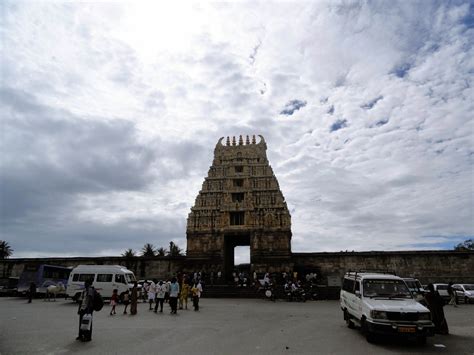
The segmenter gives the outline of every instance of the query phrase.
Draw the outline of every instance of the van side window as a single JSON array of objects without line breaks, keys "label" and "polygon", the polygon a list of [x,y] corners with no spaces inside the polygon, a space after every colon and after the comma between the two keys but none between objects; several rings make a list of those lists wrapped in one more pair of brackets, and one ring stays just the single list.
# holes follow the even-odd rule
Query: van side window
[{"label": "van side window", "polygon": [[357,281],[355,283],[355,291],[360,291],[360,283],[361,282]]},{"label": "van side window", "polygon": [[96,282],[112,282],[112,274],[99,274],[98,273]]},{"label": "van side window", "polygon": [[79,281],[79,274],[74,274],[73,277],[72,281]]},{"label": "van side window", "polygon": [[125,284],[125,280],[124,275],[118,274],[115,275],[115,280],[117,283],[121,283]]},{"label": "van side window", "polygon": [[79,274],[79,281],[83,282],[87,280],[94,280],[95,274]]},{"label": "van side window", "polygon": [[354,293],[354,280],[348,279],[344,279],[343,284],[343,290],[352,293]]}]

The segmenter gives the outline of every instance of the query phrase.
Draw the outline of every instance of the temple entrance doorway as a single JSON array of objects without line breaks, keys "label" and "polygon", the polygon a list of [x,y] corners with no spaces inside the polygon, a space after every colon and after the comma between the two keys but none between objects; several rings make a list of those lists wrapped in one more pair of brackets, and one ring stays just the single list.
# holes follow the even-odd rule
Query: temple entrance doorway
[{"label": "temple entrance doorway", "polygon": [[[239,272],[246,272],[248,275],[250,272],[250,265],[251,261],[250,250],[250,233],[244,233],[240,234],[226,234],[224,238],[224,274],[227,281],[234,282],[232,274],[234,271]],[[236,247],[248,247],[248,258],[246,263],[242,257],[245,257],[240,251],[241,248],[239,248],[239,257],[236,259],[235,251]]]}]

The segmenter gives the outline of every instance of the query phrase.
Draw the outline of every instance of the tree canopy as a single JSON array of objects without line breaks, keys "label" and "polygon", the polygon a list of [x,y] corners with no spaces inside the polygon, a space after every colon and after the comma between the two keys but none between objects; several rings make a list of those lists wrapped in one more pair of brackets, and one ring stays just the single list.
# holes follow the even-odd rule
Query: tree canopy
[{"label": "tree canopy", "polygon": [[159,256],[166,256],[168,252],[165,248],[161,247],[157,249],[157,251],[156,255]]},{"label": "tree canopy", "polygon": [[13,250],[7,241],[0,240],[0,259],[5,259],[11,256],[13,252]]},{"label": "tree canopy", "polygon": [[183,255],[182,250],[181,248],[172,241],[171,241],[169,245],[169,249],[168,254],[170,256],[178,256]]},{"label": "tree canopy", "polygon": [[454,247],[454,250],[461,251],[465,251],[474,250],[474,239],[468,239],[463,242],[458,244]]},{"label": "tree canopy", "polygon": [[136,256],[135,252],[130,248],[126,250],[122,255],[122,257],[127,258],[132,258]]},{"label": "tree canopy", "polygon": [[152,257],[156,256],[156,251],[154,245],[150,243],[146,243],[142,249],[142,256],[145,257]]}]

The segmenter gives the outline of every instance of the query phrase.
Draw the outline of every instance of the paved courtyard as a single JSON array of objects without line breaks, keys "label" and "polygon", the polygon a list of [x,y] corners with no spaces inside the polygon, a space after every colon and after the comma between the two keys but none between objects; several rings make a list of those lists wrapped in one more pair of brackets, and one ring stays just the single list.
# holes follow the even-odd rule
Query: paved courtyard
[{"label": "paved courtyard", "polygon": [[99,354],[240,354],[399,354],[417,353],[440,354],[474,354],[474,305],[462,305],[456,309],[449,307],[445,308],[451,335],[430,337],[426,345],[418,345],[412,342],[387,339],[377,344],[368,344],[360,332],[346,327],[337,301],[323,301],[300,303],[289,303],[281,301],[274,303],[264,300],[234,299],[201,299],[202,308],[198,313],[191,310],[179,311],[177,316],[170,315],[168,305],[163,315],[148,311],[148,304],[139,303],[138,316],[121,315],[122,306],[118,307],[117,316],[110,316],[108,303],[100,313],[94,314],[94,332],[92,342],[84,343],[76,341],[78,317],[76,313],[78,307],[70,301],[47,302],[35,299],[31,305],[21,298],[0,298],[0,354],[55,354],[76,353]]}]

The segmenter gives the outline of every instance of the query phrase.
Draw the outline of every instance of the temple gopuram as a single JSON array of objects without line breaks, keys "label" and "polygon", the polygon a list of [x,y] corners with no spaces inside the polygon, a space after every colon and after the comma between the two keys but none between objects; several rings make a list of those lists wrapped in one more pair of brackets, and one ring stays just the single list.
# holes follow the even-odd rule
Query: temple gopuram
[{"label": "temple gopuram", "polygon": [[214,159],[189,215],[187,221],[187,256],[194,265],[199,264],[201,268],[214,270],[223,269],[225,275],[229,276],[234,267],[234,247],[239,246],[250,246],[250,261],[253,271],[262,272],[272,265],[278,265],[279,269],[289,265],[291,257],[291,216],[277,180],[268,161],[266,152],[267,146],[264,138],[260,134],[258,143],[255,137],[227,137],[225,144],[223,142],[224,138],[220,138],[214,150]]}]

